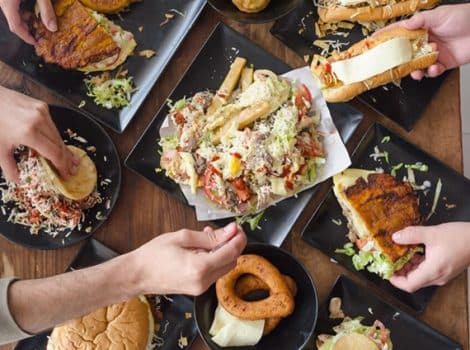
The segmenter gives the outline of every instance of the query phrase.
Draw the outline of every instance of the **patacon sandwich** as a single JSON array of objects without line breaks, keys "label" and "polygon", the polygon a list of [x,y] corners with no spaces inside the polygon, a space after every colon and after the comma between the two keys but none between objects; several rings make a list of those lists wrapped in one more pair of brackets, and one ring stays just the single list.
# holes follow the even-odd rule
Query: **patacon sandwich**
[{"label": "patacon sandwich", "polygon": [[324,22],[338,22],[342,21],[357,22],[367,22],[384,21],[403,16],[413,14],[420,10],[429,9],[433,8],[438,4],[439,0],[317,0],[318,12],[320,19]]},{"label": "patacon sandwich", "polygon": [[416,70],[427,68],[436,62],[438,54],[428,42],[428,34],[426,30],[409,30],[402,28],[394,28],[380,32],[373,36],[364,39],[342,52],[336,52],[326,58],[318,55],[314,56],[311,67],[312,72],[322,90],[325,99],[329,102],[340,102],[347,101],[366,91],[391,82],[396,82]]},{"label": "patacon sandwich", "polygon": [[142,350],[150,350],[155,328],[153,315],[148,302],[146,298],[142,296],[122,303],[112,305],[102,308],[80,318],[68,322],[54,328],[49,338],[47,346],[47,350],[67,350],[90,349],[100,350],[111,349]]},{"label": "patacon sandwich", "polygon": [[[381,173],[358,169],[348,169],[343,172],[334,176],[334,192],[348,222],[349,233],[348,237],[351,242],[342,249],[337,249],[336,253],[343,253],[351,256],[355,269],[360,270],[365,268],[369,271],[377,274],[384,279],[389,279],[393,274],[401,269],[415,254],[422,251],[422,247],[399,245],[392,240],[392,234],[409,226],[421,225],[422,217],[419,211],[418,199],[410,183],[399,181],[389,174]],[[357,246],[358,252],[354,250],[353,245]]]},{"label": "patacon sandwich", "polygon": [[53,3],[57,19],[58,30],[54,32],[49,31],[41,21],[39,11],[35,10],[36,14],[32,19],[33,34],[37,42],[35,46],[36,54],[44,59],[48,63],[54,63],[66,69],[73,69],[82,71],[87,73],[99,71],[112,70],[124,63],[128,56],[132,54],[136,45],[133,34],[124,30],[102,15],[84,6],[77,0],[59,0]]},{"label": "patacon sandwich", "polygon": [[336,334],[334,335],[327,335],[325,334],[319,335],[316,342],[318,350],[393,350],[393,345],[390,336],[390,331],[380,321],[376,320],[372,326],[367,326],[362,323],[362,317],[358,317],[354,319],[346,317],[341,324],[333,328]]}]

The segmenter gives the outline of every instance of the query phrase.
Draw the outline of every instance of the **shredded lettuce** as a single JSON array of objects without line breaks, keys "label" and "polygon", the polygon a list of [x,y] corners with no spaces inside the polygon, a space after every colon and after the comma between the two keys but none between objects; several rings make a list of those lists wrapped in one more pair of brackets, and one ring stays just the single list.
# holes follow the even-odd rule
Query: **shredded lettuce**
[{"label": "shredded lettuce", "polygon": [[117,108],[121,108],[129,105],[132,94],[136,89],[134,85],[132,77],[124,78],[114,78],[106,80],[100,79],[96,79],[96,77],[91,77],[84,80],[87,90],[87,96],[92,97],[96,104],[108,109]]},{"label": "shredded lettuce", "polygon": [[177,135],[172,135],[164,137],[159,141],[159,144],[162,148],[164,152],[168,150],[176,149],[178,145],[178,140],[176,136]]},{"label": "shredded lettuce", "polygon": [[264,214],[264,210],[256,215],[252,216],[249,215],[235,218],[238,225],[242,225],[246,222],[249,226],[251,231],[255,231],[259,227],[259,223],[262,218]]},{"label": "shredded lettuce", "polygon": [[370,272],[378,275],[382,278],[388,280],[394,273],[402,268],[411,258],[414,254],[418,252],[422,252],[422,248],[418,247],[410,252],[406,255],[401,258],[394,263],[389,260],[386,256],[379,251],[367,251],[361,250],[356,254],[353,255],[352,260],[354,266],[356,270],[363,270],[365,267]]},{"label": "shredded lettuce", "polygon": [[348,256],[352,256],[356,253],[354,248],[354,244],[350,242],[344,245],[342,249],[337,249],[336,248],[335,253],[342,254],[344,254]]}]

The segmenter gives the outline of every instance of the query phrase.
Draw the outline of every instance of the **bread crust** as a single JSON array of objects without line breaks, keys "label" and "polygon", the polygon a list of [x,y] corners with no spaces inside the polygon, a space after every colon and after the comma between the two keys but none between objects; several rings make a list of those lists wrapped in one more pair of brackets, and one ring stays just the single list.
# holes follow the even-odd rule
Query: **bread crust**
[{"label": "bread crust", "polygon": [[341,6],[328,8],[318,8],[318,13],[321,20],[326,23],[333,22],[347,21],[356,22],[367,22],[387,20],[415,13],[420,10],[430,9],[434,7],[438,4],[439,0],[407,0],[395,4],[375,7],[368,6],[352,7]]},{"label": "bread crust", "polygon": [[[415,58],[409,62],[372,77],[364,81],[346,85],[327,87],[323,89],[323,94],[327,102],[342,102],[350,100],[356,96],[366,91],[391,82],[396,81],[408,75],[413,71],[427,68],[436,62],[439,53],[435,51]],[[427,39],[427,31],[423,29],[417,30],[409,30],[398,27],[390,30],[382,31],[371,37],[366,38],[358,42],[345,51],[333,55],[327,59],[329,63],[353,57],[361,54],[375,46],[394,38],[405,37],[414,40],[421,38]],[[318,68],[312,64],[312,72],[315,77],[320,80],[318,76]]]}]

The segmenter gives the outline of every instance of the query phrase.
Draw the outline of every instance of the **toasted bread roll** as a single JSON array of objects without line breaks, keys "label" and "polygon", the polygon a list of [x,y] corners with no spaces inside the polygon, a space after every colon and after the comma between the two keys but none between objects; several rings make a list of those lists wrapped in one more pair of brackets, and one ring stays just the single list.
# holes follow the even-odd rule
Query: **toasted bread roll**
[{"label": "toasted bread roll", "polygon": [[370,1],[365,1],[362,3],[369,3],[369,5],[365,6],[358,4],[358,6],[342,6],[341,3],[337,5],[332,5],[318,8],[318,13],[321,20],[326,23],[333,22],[347,21],[356,22],[368,22],[388,20],[406,15],[412,14],[420,10],[429,9],[433,8],[438,4],[439,0],[407,0],[394,3],[389,1],[381,2],[370,5]]},{"label": "toasted bread roll", "polygon": [[[323,92],[325,99],[329,102],[340,102],[347,101],[368,90],[401,79],[416,70],[427,68],[436,62],[438,55],[429,44],[426,30],[409,30],[402,28],[396,28],[381,32],[374,36],[366,38],[355,44],[345,51],[334,54],[327,58],[315,55],[311,66],[312,72]],[[361,75],[363,79],[357,80]]]}]

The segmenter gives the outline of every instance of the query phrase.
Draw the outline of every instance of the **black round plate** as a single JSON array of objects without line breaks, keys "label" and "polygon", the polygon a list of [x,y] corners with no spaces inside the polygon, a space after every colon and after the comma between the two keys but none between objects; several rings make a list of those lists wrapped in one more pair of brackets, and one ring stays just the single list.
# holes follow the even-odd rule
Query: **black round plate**
[{"label": "black round plate", "polygon": [[296,307],[292,315],[282,320],[275,330],[270,334],[264,337],[256,346],[250,347],[224,348],[220,347],[212,342],[209,332],[217,305],[217,299],[214,285],[209,288],[210,289],[200,296],[195,298],[194,313],[199,332],[204,341],[211,350],[225,350],[229,349],[248,350],[271,350],[275,349],[290,350],[294,350],[303,349],[313,334],[317,318],[318,310],[318,301],[316,289],[310,276],[301,263],[289,253],[282,249],[269,245],[256,243],[254,244],[249,244],[243,254],[256,254],[264,257],[274,265],[284,274],[291,276],[297,282],[298,292],[295,298]]},{"label": "black round plate", "polygon": [[246,13],[241,11],[233,4],[231,0],[209,0],[208,2],[213,8],[224,16],[243,23],[264,23],[273,21],[286,15],[300,5],[303,0],[271,0],[270,3],[266,9],[258,13]]},{"label": "black round plate", "polygon": [[[28,227],[7,222],[8,214],[11,208],[9,204],[5,205],[0,198],[0,206],[5,206],[6,216],[0,210],[0,234],[14,242],[30,248],[41,249],[57,249],[77,243],[91,236],[109,215],[118,197],[121,181],[121,169],[119,156],[112,141],[104,129],[98,124],[89,118],[77,112],[66,108],[55,106],[50,106],[50,112],[53,120],[66,143],[85,149],[92,146],[96,147],[96,152],[86,151],[97,166],[98,178],[98,189],[103,199],[101,203],[90,209],[85,211],[85,219],[81,226],[81,230],[65,231],[54,237],[44,232],[40,232],[36,235],[31,234]],[[89,142],[81,142],[75,139],[70,139],[66,131],[68,128]],[[109,185],[104,183],[104,179],[110,179]],[[85,231],[89,226],[90,232]],[[101,219],[97,218],[97,214]]]}]

